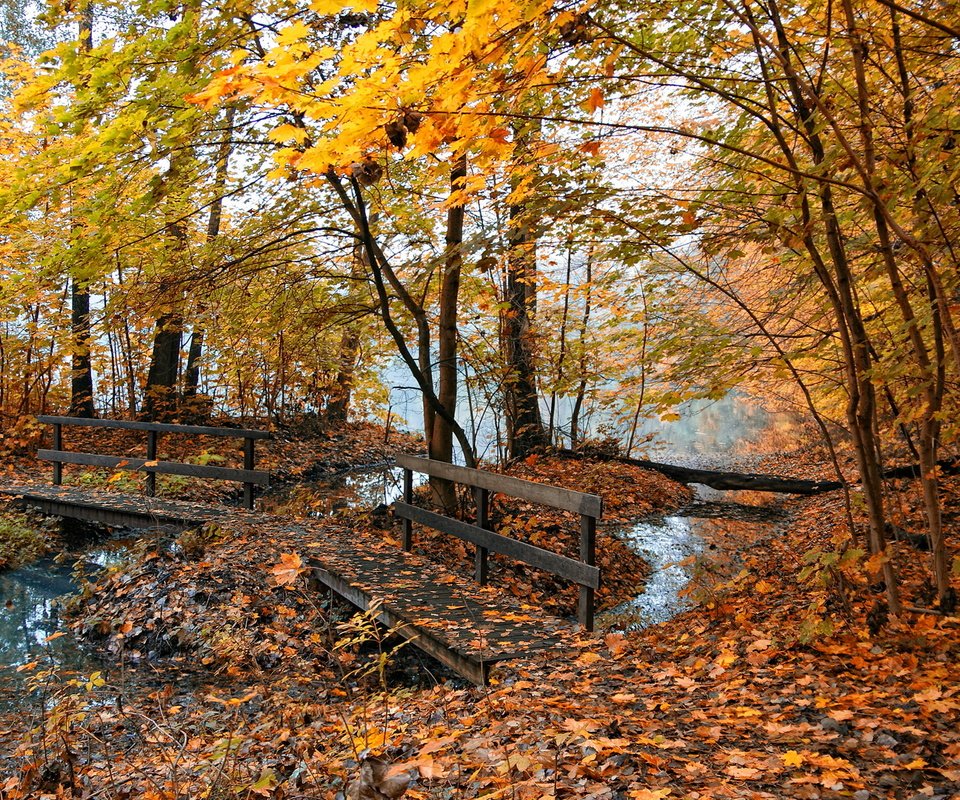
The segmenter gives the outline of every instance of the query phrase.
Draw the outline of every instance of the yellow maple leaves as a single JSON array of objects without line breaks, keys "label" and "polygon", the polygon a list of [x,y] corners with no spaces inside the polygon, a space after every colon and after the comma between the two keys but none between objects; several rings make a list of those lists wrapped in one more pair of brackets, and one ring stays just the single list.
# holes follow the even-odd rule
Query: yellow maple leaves
[{"label": "yellow maple leaves", "polygon": [[338,14],[348,9],[357,13],[366,13],[375,12],[378,7],[378,0],[315,0],[310,5],[310,9],[320,15],[329,16]]},{"label": "yellow maple leaves", "polygon": [[304,129],[288,123],[285,123],[278,126],[268,133],[268,137],[273,141],[282,144],[291,141],[297,144],[302,144],[309,139],[309,133]]},{"label": "yellow maple leaves", "polygon": [[[314,0],[308,7],[323,20],[348,12],[368,16],[364,26],[333,48],[316,45],[324,38],[323,25],[306,17],[295,18],[277,32],[268,51],[257,60],[241,49],[231,57],[231,65],[217,74],[204,89],[187,98],[208,110],[224,100],[243,96],[262,106],[284,109],[303,122],[283,121],[267,136],[283,147],[274,154],[277,178],[295,171],[323,175],[332,168],[343,173],[351,164],[366,159],[385,160],[399,151],[408,161],[442,153],[441,163],[466,152],[478,170],[513,158],[515,142],[511,121],[528,96],[535,103],[541,102],[542,87],[557,80],[559,65],[550,63],[547,42],[571,14],[556,14],[552,4],[543,0],[414,0],[388,8],[373,0]],[[423,122],[398,144],[388,134],[392,120],[412,110],[423,116]],[[582,104],[593,112],[605,104],[604,92],[594,87]],[[541,160],[563,157],[563,150],[555,148],[534,153]]]},{"label": "yellow maple leaves", "polygon": [[795,750],[789,750],[781,756],[785,767],[798,767],[803,765],[804,761],[804,756]]}]

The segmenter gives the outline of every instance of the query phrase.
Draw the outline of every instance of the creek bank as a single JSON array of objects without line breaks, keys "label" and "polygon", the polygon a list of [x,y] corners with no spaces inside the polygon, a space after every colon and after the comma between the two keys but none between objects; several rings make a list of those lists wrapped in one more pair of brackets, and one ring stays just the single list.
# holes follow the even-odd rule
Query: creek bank
[{"label": "creek bank", "polygon": [[716,586],[733,577],[743,566],[743,554],[756,547],[763,547],[770,538],[784,534],[791,519],[782,498],[765,493],[747,492],[722,492],[698,485],[693,501],[671,514],[652,516],[624,529],[619,535],[634,552],[641,554],[649,564],[651,571],[642,593],[607,611],[598,621],[605,629],[631,631],[662,623],[702,602],[709,602]]},{"label": "creek bank", "polygon": [[[515,795],[614,798],[784,798],[834,800],[852,797],[951,797],[960,792],[960,687],[954,667],[960,657],[960,628],[953,617],[910,616],[872,634],[866,621],[877,595],[850,571],[845,605],[818,575],[803,577],[805,552],[833,550],[843,514],[841,497],[789,500],[794,516],[783,534],[741,552],[742,570],[713,586],[709,598],[669,621],[624,635],[569,636],[567,660],[532,658],[495,672],[495,684],[487,689],[442,683],[417,690],[381,691],[340,675],[334,683],[314,666],[283,654],[285,668],[266,669],[246,658],[195,688],[176,683],[142,695],[111,683],[101,687],[62,690],[58,701],[83,725],[51,722],[27,735],[9,723],[0,726],[0,745],[13,755],[1,768],[10,798],[37,797],[43,786],[69,795],[72,777],[61,772],[52,786],[50,766],[66,752],[76,754],[73,775],[91,792],[137,796],[173,782],[184,796],[213,795],[227,783],[247,793],[274,797],[331,796],[344,790],[361,769],[356,754],[367,747],[412,777],[410,797]],[[284,608],[298,610],[284,594],[274,594],[267,605],[277,619],[264,623],[275,646],[295,648],[307,632]],[[223,543],[225,548],[254,566],[270,549],[284,551],[267,535]],[[361,652],[343,646],[345,669],[362,672],[372,665]],[[895,544],[895,557],[908,568],[916,553]],[[957,513],[960,490],[950,489],[949,513]],[[190,567],[203,573],[209,552]],[[910,597],[919,588],[905,575]],[[344,639],[357,635],[350,629],[336,632]]]},{"label": "creek bank", "polygon": [[[800,495],[816,495],[841,489],[844,484],[837,480],[811,480],[785,477],[772,474],[703,469],[619,456],[610,456],[611,460],[631,464],[640,468],[658,472],[684,484],[698,484],[719,490],[725,490],[780,493]],[[885,479],[916,478],[920,476],[920,467],[915,463],[885,468],[882,474]],[[960,457],[942,459],[936,463],[943,476],[960,474]],[[572,457],[582,457],[576,451],[560,450],[562,454]]]},{"label": "creek bank", "polygon": [[[269,519],[259,520],[257,531],[229,531],[212,527],[183,533],[170,542],[147,542],[123,569],[106,575],[90,590],[73,627],[114,659],[198,665],[215,673],[246,664],[261,670],[304,669],[314,672],[335,669],[336,659],[331,660],[332,608],[317,595],[292,593],[276,579],[271,567],[300,554],[298,542],[280,533],[282,520],[297,512],[315,518],[309,536],[320,537],[323,526],[347,527],[356,536],[396,548],[400,539],[399,521],[375,510],[343,507],[329,517],[322,514],[326,499],[307,490],[290,498],[274,530]],[[645,562],[614,534],[624,521],[657,508],[674,508],[689,500],[690,491],[661,477],[625,466],[612,470],[605,465],[540,458],[519,471],[523,476],[600,491],[608,502],[606,527],[601,530],[600,565],[607,575],[601,601],[606,608],[637,594],[647,572]],[[494,504],[492,518],[512,535],[558,552],[578,550],[579,519],[560,511],[552,515],[524,504]],[[571,616],[575,613],[577,588],[559,583],[553,576],[510,562],[491,559],[491,584],[550,612]],[[420,530],[415,538],[419,550],[428,557],[469,575],[473,556],[459,540]]]}]

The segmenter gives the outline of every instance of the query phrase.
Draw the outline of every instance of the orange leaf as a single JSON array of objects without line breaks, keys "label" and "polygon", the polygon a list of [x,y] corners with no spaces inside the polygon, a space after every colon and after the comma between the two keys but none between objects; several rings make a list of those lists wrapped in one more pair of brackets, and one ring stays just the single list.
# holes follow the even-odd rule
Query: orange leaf
[{"label": "orange leaf", "polygon": [[726,774],[737,779],[746,780],[753,780],[759,778],[762,774],[761,770],[755,768],[749,767],[728,766],[723,770]]},{"label": "orange leaf", "polygon": [[594,88],[591,91],[587,99],[583,104],[583,108],[591,113],[604,107],[605,101],[603,91],[599,88]]},{"label": "orange leaf", "polygon": [[505,144],[509,143],[510,131],[504,127],[498,127],[490,130],[490,137],[501,144]]},{"label": "orange leaf", "polygon": [[605,642],[614,658],[618,658],[622,653],[629,649],[629,644],[624,635],[612,633],[605,636]]},{"label": "orange leaf", "polygon": [[295,553],[282,554],[280,562],[272,567],[270,571],[276,585],[283,586],[289,586],[295,583],[297,579],[305,570],[301,557]]}]

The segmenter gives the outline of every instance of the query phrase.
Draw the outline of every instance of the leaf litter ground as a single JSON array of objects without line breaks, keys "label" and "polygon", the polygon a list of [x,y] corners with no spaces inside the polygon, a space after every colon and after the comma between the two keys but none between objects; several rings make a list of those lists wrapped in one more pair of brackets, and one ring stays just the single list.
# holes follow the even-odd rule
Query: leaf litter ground
[{"label": "leaf litter ground", "polygon": [[[375,798],[374,787],[350,782],[376,762],[360,760],[371,751],[413,781],[403,784],[407,797],[777,798],[951,798],[960,794],[960,626],[956,617],[924,613],[876,626],[877,593],[846,570],[843,585],[823,581],[801,554],[832,551],[843,514],[841,498],[834,495],[796,502],[790,529],[761,542],[741,543],[743,570],[695,589],[698,606],[668,623],[637,632],[565,636],[564,652],[503,665],[489,688],[476,688],[437,672],[435,685],[408,646],[390,657],[396,643],[362,618],[354,620],[310,589],[301,573],[302,553],[269,530],[194,533],[172,550],[149,550],[129,568],[107,577],[80,611],[79,622],[119,664],[149,662],[153,683],[136,682],[144,668],[111,668],[108,683],[34,671],[47,699],[44,713],[0,723],[5,748],[14,755],[4,766],[4,797],[333,797],[341,791]],[[920,555],[906,541],[896,546],[910,596],[921,605]],[[521,475],[561,482],[563,469],[547,459],[522,465]],[[384,541],[397,534],[384,520],[355,516],[349,523]],[[612,512],[629,492],[621,476],[601,490]],[[528,576],[507,576],[507,586],[522,595]],[[529,598],[552,596],[552,588],[531,583]],[[948,514],[957,511],[957,486],[948,484]],[[912,487],[904,486],[903,517],[911,517]],[[623,502],[624,509],[643,497],[643,479],[633,475],[638,497]],[[524,509],[501,508],[506,520]],[[583,475],[572,488],[590,490]],[[528,526],[533,542],[542,529]]]}]

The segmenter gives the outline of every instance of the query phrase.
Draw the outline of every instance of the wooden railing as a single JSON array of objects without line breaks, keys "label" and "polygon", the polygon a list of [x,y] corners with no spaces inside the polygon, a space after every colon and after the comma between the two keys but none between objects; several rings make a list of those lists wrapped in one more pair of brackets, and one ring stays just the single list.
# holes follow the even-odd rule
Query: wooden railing
[{"label": "wooden railing", "polygon": [[[255,470],[255,440],[271,438],[270,432],[256,430],[129,421],[51,416],[39,416],[39,421],[53,426],[53,449],[38,449],[38,459],[53,462],[53,484],[62,484],[63,464],[76,464],[128,470],[138,470],[146,473],[145,493],[154,497],[156,490],[156,474],[161,473],[244,483],[244,506],[251,510],[254,506],[253,489],[255,485],[269,486],[269,472]],[[244,439],[244,468],[238,469],[158,460],[158,438],[163,433],[238,438]],[[66,451],[63,447],[63,426],[76,426],[145,431],[147,435],[146,458],[105,455],[93,453]]]},{"label": "wooden railing", "polygon": [[[467,468],[420,457],[400,455],[396,461],[404,470],[403,501],[395,503],[395,513],[403,519],[403,548],[409,552],[412,547],[412,524],[416,522],[436,530],[456,536],[476,546],[475,579],[485,585],[488,577],[488,553],[493,552],[505,555],[579,584],[578,620],[588,630],[594,630],[594,593],[600,586],[600,570],[595,564],[596,522],[602,515],[602,499],[597,496],[480,470]],[[497,533],[491,530],[489,515],[491,493],[497,493],[580,514],[580,560],[573,559]],[[468,523],[412,505],[413,471],[472,487],[476,503],[476,524]]]}]

